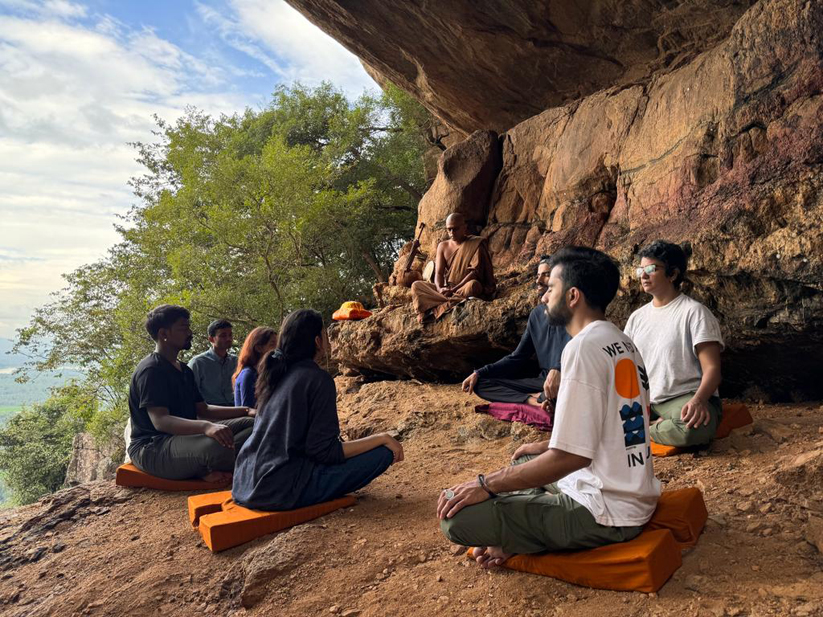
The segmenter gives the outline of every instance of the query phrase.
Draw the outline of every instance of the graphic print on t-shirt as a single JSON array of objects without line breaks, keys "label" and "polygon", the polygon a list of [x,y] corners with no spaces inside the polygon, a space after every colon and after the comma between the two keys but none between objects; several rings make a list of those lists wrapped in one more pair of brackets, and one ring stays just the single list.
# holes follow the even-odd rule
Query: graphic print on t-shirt
[{"label": "graphic print on t-shirt", "polygon": [[[648,380],[644,367],[636,365],[631,358],[622,358],[615,363],[614,370],[614,388],[618,395],[625,400],[619,410],[624,436],[624,443],[627,450],[646,444],[645,419],[643,405],[640,397],[641,389],[641,380],[644,390],[648,391]],[[636,351],[627,340],[602,348],[612,358],[621,355],[624,351],[631,352]],[[642,453],[630,452],[627,459],[629,467],[633,467],[638,464],[644,464],[644,458]]]},{"label": "graphic print on t-shirt", "polygon": [[625,444],[627,448],[645,443],[645,425],[642,405],[635,399],[641,394],[637,376],[637,367],[631,359],[625,358],[617,362],[614,369],[615,379],[615,389],[620,396],[631,401],[621,407],[620,412],[623,425]]}]

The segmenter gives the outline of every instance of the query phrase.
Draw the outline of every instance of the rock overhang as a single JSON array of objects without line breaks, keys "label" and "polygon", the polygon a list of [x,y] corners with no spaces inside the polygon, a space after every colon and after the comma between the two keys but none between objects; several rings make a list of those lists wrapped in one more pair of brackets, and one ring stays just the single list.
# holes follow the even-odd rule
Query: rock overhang
[{"label": "rock overhang", "polygon": [[725,39],[736,22],[755,0],[514,0],[429,2],[421,0],[287,0],[292,6],[358,56],[370,70],[411,93],[451,128],[465,135],[482,128],[501,132],[548,108],[562,105],[606,88],[645,82],[653,75],[678,68]]},{"label": "rock overhang", "polygon": [[[722,393],[787,400],[819,398],[823,389],[815,373],[821,362],[823,310],[823,224],[823,25],[823,4],[794,0],[763,0],[752,7],[722,42],[683,65],[635,85],[612,87],[529,117],[498,136],[493,131],[477,131],[441,155],[437,179],[419,205],[419,221],[428,223],[422,248],[431,253],[441,233],[439,222],[445,212],[460,211],[488,238],[496,269],[525,275],[537,256],[568,244],[586,244],[609,252],[629,273],[639,246],[657,238],[690,243],[694,250],[689,274],[694,284],[691,292],[719,317],[727,343]],[[526,278],[486,307],[469,307],[441,324],[418,330],[399,295],[374,321],[346,326],[337,336],[339,358],[344,366],[425,379],[457,379],[471,368],[512,348],[530,305],[519,299],[529,286]],[[616,301],[610,317],[620,324],[645,300],[625,275],[623,296]]]}]

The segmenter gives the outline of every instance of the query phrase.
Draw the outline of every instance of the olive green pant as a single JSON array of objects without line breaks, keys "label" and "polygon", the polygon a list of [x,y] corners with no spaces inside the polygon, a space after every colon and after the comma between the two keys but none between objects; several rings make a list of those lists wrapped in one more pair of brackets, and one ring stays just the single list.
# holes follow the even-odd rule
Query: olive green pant
[{"label": "olive green pant", "polygon": [[[441,520],[441,530],[451,542],[465,546],[490,546],[501,547],[504,552],[522,554],[564,550],[591,548],[632,539],[641,533],[642,527],[611,527],[598,524],[586,508],[558,490],[555,484],[544,487],[510,493],[462,509],[453,518]],[[514,464],[521,464],[535,457],[527,456],[518,459]]]},{"label": "olive green pant", "polygon": [[151,441],[129,449],[129,455],[134,465],[140,470],[157,477],[172,480],[182,480],[203,477],[214,471],[233,472],[236,454],[251,434],[255,418],[241,417],[217,421],[218,424],[223,424],[232,429],[234,448],[227,448],[212,438],[205,435],[170,435],[166,434],[154,437]]},{"label": "olive green pant", "polygon": [[722,403],[719,397],[711,397],[707,405],[711,419],[708,424],[690,428],[681,418],[681,409],[695,394],[691,393],[656,404],[651,404],[651,422],[661,417],[661,421],[650,426],[650,436],[653,441],[659,444],[680,447],[689,447],[709,444],[713,439],[722,417]]}]

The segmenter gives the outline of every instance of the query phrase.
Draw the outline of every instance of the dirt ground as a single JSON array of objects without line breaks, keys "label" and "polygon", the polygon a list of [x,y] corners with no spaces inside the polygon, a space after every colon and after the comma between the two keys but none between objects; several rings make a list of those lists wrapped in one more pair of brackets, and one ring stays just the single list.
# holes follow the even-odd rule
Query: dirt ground
[{"label": "dirt ground", "polygon": [[548,578],[502,570],[483,572],[442,536],[433,512],[439,489],[505,465],[518,444],[541,437],[536,431],[473,413],[479,399],[460,393],[457,386],[428,385],[410,381],[361,384],[354,378],[338,378],[339,404],[344,431],[349,438],[387,429],[401,434],[407,458],[358,494],[358,505],[220,554],[210,554],[187,522],[187,494],[119,489],[110,482],[99,482],[64,490],[34,505],[0,513],[0,614],[8,616],[49,615],[323,615],[347,617],[397,615],[614,615],[823,615],[823,426],[823,408],[818,405],[749,405],[756,423],[716,442],[708,453],[655,460],[656,473],[668,489],[696,485],[703,491],[711,517],[697,546],[683,555],[683,566],[657,594],[602,591],[579,587]]}]

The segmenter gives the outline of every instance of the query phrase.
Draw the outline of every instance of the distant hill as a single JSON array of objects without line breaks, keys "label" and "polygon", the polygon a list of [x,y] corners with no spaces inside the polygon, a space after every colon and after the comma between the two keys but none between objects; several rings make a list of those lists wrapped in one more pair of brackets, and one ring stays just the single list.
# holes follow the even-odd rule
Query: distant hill
[{"label": "distant hill", "polygon": [[[29,405],[45,401],[49,396],[51,389],[62,385],[70,379],[82,377],[82,372],[72,369],[67,369],[60,371],[40,373],[25,383],[17,383],[10,366],[0,370],[0,410],[9,407],[19,407],[25,405]],[[6,369],[10,372],[2,372]]]},{"label": "distant hill", "polygon": [[70,379],[81,377],[83,373],[75,369],[65,369],[40,373],[34,376],[28,382],[20,384],[15,381],[14,370],[26,362],[26,357],[19,354],[9,354],[13,344],[9,339],[0,339],[0,424],[4,416],[9,416],[9,409],[45,401],[48,397],[52,388],[60,386]]},{"label": "distant hill", "polygon": [[27,359],[25,356],[18,354],[13,354],[9,353],[13,346],[13,341],[4,338],[0,338],[0,369],[15,368],[23,365]]}]

